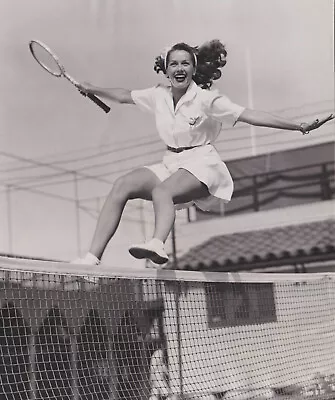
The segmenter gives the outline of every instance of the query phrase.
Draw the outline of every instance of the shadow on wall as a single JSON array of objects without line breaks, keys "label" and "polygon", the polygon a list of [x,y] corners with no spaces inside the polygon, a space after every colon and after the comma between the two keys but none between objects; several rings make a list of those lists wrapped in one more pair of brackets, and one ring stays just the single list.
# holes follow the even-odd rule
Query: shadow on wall
[{"label": "shadow on wall", "polygon": [[60,398],[65,399],[69,398],[73,395],[72,384],[71,351],[71,341],[69,329],[65,318],[58,308],[51,308],[39,329],[35,338],[35,348],[36,372],[35,374],[37,399],[41,399]]},{"label": "shadow on wall", "polygon": [[13,302],[7,301],[0,310],[0,398],[6,400],[29,400],[33,394],[37,400],[48,399],[111,400],[146,400],[150,391],[149,376],[150,357],[155,347],[150,340],[144,340],[145,335],[133,313],[126,310],[114,327],[107,326],[105,319],[101,317],[96,309],[90,309],[76,335],[70,326],[61,309],[56,307],[50,308],[34,334],[20,311]]},{"label": "shadow on wall", "polygon": [[78,356],[77,365],[77,369],[80,399],[94,399],[98,393],[101,399],[110,399],[109,395],[115,393],[115,388],[116,384],[115,377],[114,356],[112,353],[108,330],[105,320],[100,317],[97,310],[91,309],[89,313],[80,329],[79,335],[77,337],[77,352]]},{"label": "shadow on wall", "polygon": [[0,309],[0,349],[1,353],[0,364],[0,395],[5,397],[6,400],[16,400],[20,394],[20,399],[24,400],[29,399],[30,385],[29,376],[30,370],[29,343],[31,330],[22,316],[19,310],[15,308],[13,302],[9,302]]}]

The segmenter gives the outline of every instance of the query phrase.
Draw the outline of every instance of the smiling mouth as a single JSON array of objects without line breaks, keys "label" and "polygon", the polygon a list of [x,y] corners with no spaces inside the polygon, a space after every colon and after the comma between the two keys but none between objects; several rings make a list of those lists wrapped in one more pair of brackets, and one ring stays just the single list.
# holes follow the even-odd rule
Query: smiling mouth
[{"label": "smiling mouth", "polygon": [[182,74],[178,74],[174,76],[174,78],[177,82],[181,83],[181,82],[185,81],[186,77],[186,75]]}]

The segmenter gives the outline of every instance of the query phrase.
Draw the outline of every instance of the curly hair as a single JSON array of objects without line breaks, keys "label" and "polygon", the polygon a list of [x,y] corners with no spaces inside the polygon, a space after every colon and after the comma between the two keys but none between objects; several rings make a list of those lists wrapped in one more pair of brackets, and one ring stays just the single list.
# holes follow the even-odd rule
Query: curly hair
[{"label": "curly hair", "polygon": [[192,55],[193,65],[196,66],[196,72],[193,79],[197,85],[204,89],[210,89],[214,81],[220,78],[222,74],[220,70],[222,68],[226,65],[227,52],[225,47],[218,39],[214,39],[199,46],[192,47],[185,43],[178,43],[168,49],[165,53],[158,56],[155,59],[154,69],[157,73],[162,72],[166,75],[166,67],[170,53],[176,50],[183,50]]}]

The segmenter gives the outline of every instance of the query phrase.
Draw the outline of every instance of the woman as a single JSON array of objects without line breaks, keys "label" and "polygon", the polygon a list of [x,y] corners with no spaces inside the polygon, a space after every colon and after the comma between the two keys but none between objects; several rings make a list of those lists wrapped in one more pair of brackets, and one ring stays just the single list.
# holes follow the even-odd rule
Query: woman
[{"label": "woman", "polygon": [[298,123],[262,112],[245,108],[233,103],[225,96],[216,91],[209,90],[213,81],[221,76],[221,69],[226,63],[226,50],[220,41],[214,40],[194,48],[182,42],[173,46],[155,60],[155,69],[157,73],[162,71],[170,81],[170,86],[159,85],[145,90],[103,89],[85,83],[79,86],[80,92],[93,94],[123,104],[134,104],[144,111],[154,114],[158,132],[167,147],[162,163],[144,167],[130,172],[116,181],[105,203],[100,215],[89,253],[84,258],[74,261],[85,264],[99,264],[105,247],[116,231],[124,208],[128,200],[137,198],[153,201],[155,217],[154,237],[146,243],[132,246],[128,249],[131,255],[139,259],[146,258],[157,264],[164,264],[169,260],[163,245],[172,229],[175,218],[175,204],[194,202],[205,211],[213,196],[229,202],[233,191],[233,182],[228,170],[212,144],[220,132],[222,125],[233,127],[237,121],[253,125],[308,133],[334,117],[333,115],[322,121],[316,120],[311,123]]}]

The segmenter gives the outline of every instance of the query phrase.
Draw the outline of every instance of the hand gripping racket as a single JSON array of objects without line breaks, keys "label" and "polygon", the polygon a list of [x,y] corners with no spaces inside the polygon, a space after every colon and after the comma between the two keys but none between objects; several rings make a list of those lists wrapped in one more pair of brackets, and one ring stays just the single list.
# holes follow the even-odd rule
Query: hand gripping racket
[{"label": "hand gripping racket", "polygon": [[[64,77],[77,88],[79,87],[79,83],[68,74],[65,70],[64,66],[60,62],[58,58],[46,45],[41,42],[36,40],[29,41],[29,47],[32,54],[35,60],[48,72],[52,75],[56,77]],[[108,106],[97,97],[93,94],[87,93],[80,91],[82,95],[86,96],[105,111],[107,114],[110,110],[110,107]]]}]

